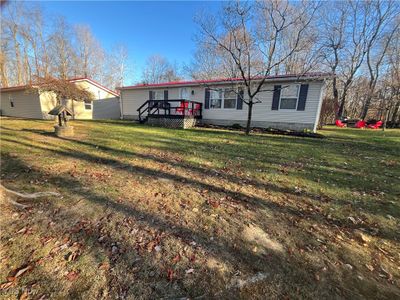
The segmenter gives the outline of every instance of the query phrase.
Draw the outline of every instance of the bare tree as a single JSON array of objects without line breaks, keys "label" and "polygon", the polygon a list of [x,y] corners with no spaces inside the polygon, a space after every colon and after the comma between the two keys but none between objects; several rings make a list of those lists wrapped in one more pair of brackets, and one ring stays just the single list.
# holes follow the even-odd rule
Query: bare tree
[{"label": "bare tree", "polygon": [[143,71],[142,80],[145,83],[158,83],[162,82],[179,80],[180,78],[178,75],[177,66],[170,63],[165,57],[158,55],[151,55],[146,61],[145,67]]},{"label": "bare tree", "polygon": [[89,26],[85,25],[77,25],[74,27],[75,39],[74,44],[74,48],[76,64],[73,71],[76,76],[91,77],[95,77],[96,75],[100,74],[104,64],[105,58],[105,52],[101,46],[99,42],[94,36]]},{"label": "bare tree", "polygon": [[109,55],[109,69],[108,73],[110,78],[110,84],[108,85],[115,87],[119,86],[123,86],[125,81],[127,77],[128,72],[132,72],[132,67],[129,63],[129,57],[128,50],[126,46],[122,44],[118,44],[113,47],[111,52]]},{"label": "bare tree", "polygon": [[[349,0],[345,2],[325,3],[324,12],[319,18],[322,22],[321,29],[321,37],[320,41],[324,49],[324,59],[331,71],[337,74],[337,77],[333,79],[332,92],[334,100],[338,107],[336,116],[339,118],[343,117],[346,106],[346,101],[355,81],[360,74],[362,70],[365,59],[370,66],[369,70],[370,78],[375,77],[371,81],[371,90],[376,84],[376,76],[377,72],[376,68],[372,66],[372,56],[377,57],[376,55],[370,55],[375,51],[378,41],[382,39],[382,35],[397,9],[394,1],[357,1]],[[375,63],[380,61],[380,59],[375,59],[373,65],[380,66]]]},{"label": "bare tree", "polygon": [[[278,73],[293,56],[303,50],[303,41],[308,37],[310,24],[319,4],[314,2],[289,3],[289,1],[262,1],[254,3],[231,2],[227,4],[217,16],[208,16],[197,21],[205,41],[217,51],[221,51],[229,56],[234,75],[239,74],[245,94],[243,101],[248,107],[246,134],[250,133],[253,105],[261,102],[256,96],[263,91],[265,82],[269,75]],[[308,70],[310,66],[303,66],[303,72]],[[290,43],[284,40],[290,38]]]},{"label": "bare tree", "polygon": [[[373,97],[375,93],[377,83],[382,69],[386,67],[384,59],[386,58],[390,43],[397,32],[398,32],[400,24],[400,19],[397,15],[397,19],[393,20],[392,21],[395,11],[390,5],[396,5],[390,1],[388,6],[384,12],[380,7],[377,7],[377,15],[374,34],[368,42],[366,52],[366,59],[369,77],[368,94],[360,117],[365,120]],[[385,32],[385,27],[389,27]]]},{"label": "bare tree", "polygon": [[392,38],[389,45],[387,53],[387,68],[383,77],[382,84],[382,88],[387,96],[386,105],[388,109],[387,118],[393,126],[400,121],[400,31],[397,31]]},{"label": "bare tree", "polygon": [[5,28],[6,32],[5,33],[10,40],[14,51],[14,56],[15,62],[14,66],[16,74],[16,84],[18,85],[23,83],[23,59],[21,51],[21,42],[20,37],[22,20],[24,13],[24,6],[12,5],[8,5],[5,7],[5,11],[1,21],[1,26]]},{"label": "bare tree", "polygon": [[72,65],[71,63],[74,59],[74,54],[72,44],[72,33],[68,23],[63,17],[58,17],[55,22],[54,26],[55,30],[51,35],[50,40],[50,48],[52,60],[52,65],[53,69],[52,73],[57,75],[60,79],[67,79],[72,73]]},{"label": "bare tree", "polygon": [[[348,8],[345,2],[335,2],[324,6],[318,18],[322,21],[320,25],[322,34],[318,37],[320,38],[319,42],[322,46],[322,55],[323,61],[328,67],[333,74],[336,74],[342,60],[342,53],[345,43],[345,31],[348,15]],[[336,75],[332,79],[331,87],[333,104],[331,105],[325,104],[325,111],[329,107],[334,109],[337,114],[339,111],[339,96],[338,79]],[[337,13],[332,14],[332,10]],[[328,98],[324,102],[329,101]]]},{"label": "bare tree", "polygon": [[3,28],[1,28],[2,32],[2,37],[0,40],[0,69],[1,87],[7,87],[9,84],[9,77],[7,71],[7,63],[9,63],[9,56],[10,58],[9,51],[9,43],[8,39],[4,37],[3,30]]}]

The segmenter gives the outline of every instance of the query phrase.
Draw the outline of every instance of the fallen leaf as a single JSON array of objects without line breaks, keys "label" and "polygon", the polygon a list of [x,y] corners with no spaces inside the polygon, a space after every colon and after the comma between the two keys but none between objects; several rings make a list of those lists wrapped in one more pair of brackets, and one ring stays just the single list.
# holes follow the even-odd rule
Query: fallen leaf
[{"label": "fallen leaf", "polygon": [[28,291],[26,290],[20,295],[19,300],[25,300],[29,298]]},{"label": "fallen leaf", "polygon": [[173,279],[174,274],[173,270],[169,268],[167,271],[167,277],[169,281],[172,281]]},{"label": "fallen leaf", "polygon": [[26,233],[28,229],[25,227],[24,227],[18,231],[16,232],[18,233],[22,233],[22,234]]},{"label": "fallen leaf", "polygon": [[181,260],[181,258],[180,254],[178,254],[173,258],[172,262],[175,264]]},{"label": "fallen leaf", "polygon": [[108,262],[104,262],[100,265],[99,269],[104,270],[109,270],[110,268],[110,264]]},{"label": "fallen leaf", "polygon": [[372,265],[366,264],[365,265],[369,271],[372,271],[370,272],[374,271],[374,267]]},{"label": "fallen leaf", "polygon": [[185,271],[187,273],[185,274],[190,274],[194,273],[194,269],[192,268],[190,269],[189,269]]},{"label": "fallen leaf", "polygon": [[357,222],[354,217],[351,216],[347,218],[351,221],[352,221],[353,224],[357,224]]},{"label": "fallen leaf", "polygon": [[15,283],[13,281],[9,281],[1,284],[0,285],[0,290],[8,289],[10,287]]},{"label": "fallen leaf", "polygon": [[24,265],[12,271],[7,278],[8,281],[15,281],[16,279],[17,278],[21,276],[27,272],[33,269],[33,266],[31,265]]},{"label": "fallen leaf", "polygon": [[79,275],[79,272],[75,271],[71,271],[67,273],[66,278],[71,281],[73,281],[77,279]]}]

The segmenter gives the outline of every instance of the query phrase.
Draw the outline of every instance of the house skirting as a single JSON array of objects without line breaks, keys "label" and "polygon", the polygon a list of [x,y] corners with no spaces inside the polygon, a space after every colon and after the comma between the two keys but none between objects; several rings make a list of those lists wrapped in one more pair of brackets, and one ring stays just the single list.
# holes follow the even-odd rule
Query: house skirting
[{"label": "house skirting", "polygon": [[[251,121],[251,127],[270,128],[278,129],[283,130],[287,130],[302,131],[305,129],[310,130],[314,130],[314,124],[310,123],[298,123],[280,122],[258,121]],[[223,126],[231,126],[234,124],[238,124],[245,128],[247,121],[245,120],[233,120],[213,119],[203,119],[199,121],[204,124],[218,125]]]},{"label": "house skirting", "polygon": [[191,128],[195,126],[197,121],[195,118],[191,117],[177,117],[173,118],[169,117],[157,117],[149,116],[147,122],[147,124],[154,126],[157,126],[169,128],[177,128],[186,129]]},{"label": "house skirting", "polygon": [[138,115],[123,115],[123,119],[128,120],[137,120],[139,119]]}]

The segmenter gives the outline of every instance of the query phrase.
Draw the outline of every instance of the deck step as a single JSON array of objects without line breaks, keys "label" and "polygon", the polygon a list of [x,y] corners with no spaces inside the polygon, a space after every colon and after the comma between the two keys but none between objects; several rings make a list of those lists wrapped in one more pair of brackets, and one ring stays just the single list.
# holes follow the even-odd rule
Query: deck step
[{"label": "deck step", "polygon": [[147,115],[146,117],[143,118],[139,120],[139,123],[142,124],[146,123],[148,119]]}]

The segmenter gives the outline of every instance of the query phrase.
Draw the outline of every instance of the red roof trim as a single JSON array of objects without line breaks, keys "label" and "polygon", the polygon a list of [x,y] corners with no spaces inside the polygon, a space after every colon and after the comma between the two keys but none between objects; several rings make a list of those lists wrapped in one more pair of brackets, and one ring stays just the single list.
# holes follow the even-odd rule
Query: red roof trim
[{"label": "red roof trim", "polygon": [[[160,83],[150,84],[140,84],[129,86],[118,87],[119,90],[130,89],[140,88],[155,87],[176,86],[183,85],[198,85],[212,83],[236,82],[237,81],[239,82],[244,80],[241,78],[222,78],[218,79],[204,80],[182,81],[177,81]],[[296,74],[287,74],[283,75],[267,76],[266,79],[271,80],[278,79],[303,78],[301,79],[311,78],[326,77],[330,77],[333,75],[330,73],[307,73],[302,75]],[[262,76],[258,76],[251,79],[262,79]]]},{"label": "red roof trim", "polygon": [[[67,80],[71,82],[83,81],[87,81],[96,86],[102,89],[115,96],[119,97],[119,94],[115,91],[109,89],[105,87],[99,83],[89,78],[84,77],[81,77],[77,78],[72,78]],[[31,86],[27,85],[19,85],[21,86],[17,86],[0,88],[0,91],[4,92],[8,91],[23,90],[28,88],[29,87]]]}]

